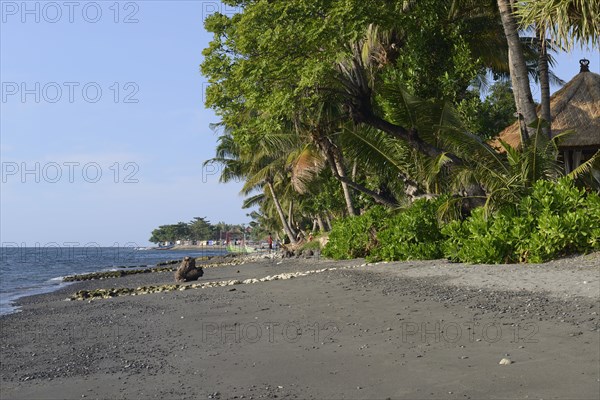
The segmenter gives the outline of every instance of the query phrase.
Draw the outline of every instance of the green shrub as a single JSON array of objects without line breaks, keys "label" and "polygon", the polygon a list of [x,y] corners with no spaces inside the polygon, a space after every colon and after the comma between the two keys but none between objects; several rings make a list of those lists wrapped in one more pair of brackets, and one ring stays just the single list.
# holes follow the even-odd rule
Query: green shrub
[{"label": "green shrub", "polygon": [[387,210],[380,206],[376,206],[359,216],[340,219],[335,222],[329,235],[329,241],[322,251],[323,256],[335,259],[340,259],[361,258],[367,256],[370,250],[375,244],[376,233],[382,224],[386,221],[389,214]]},{"label": "green shrub", "polygon": [[390,261],[420,259],[434,259],[443,257],[441,246],[443,239],[438,223],[437,212],[441,200],[432,201],[424,200],[418,200],[409,207],[396,215],[388,219],[381,230],[377,234],[377,246],[372,250],[369,260],[383,260]]},{"label": "green shrub", "polygon": [[[511,244],[511,213],[507,207],[487,219],[484,208],[477,208],[465,222],[453,221],[443,227],[442,232],[447,238],[443,245],[444,256],[453,261],[459,261],[475,263],[488,263],[511,262],[512,249]],[[520,231],[521,226],[515,226],[516,231]]]},{"label": "green shrub", "polygon": [[579,253],[600,249],[600,197],[593,193],[587,194],[581,189],[576,188],[570,179],[562,179],[556,183],[541,180],[535,183],[531,195],[523,197],[518,205],[506,207],[487,217],[483,209],[477,209],[464,222],[454,221],[442,228],[442,232],[447,238],[443,246],[444,253],[450,260],[475,263],[530,262],[543,262],[564,255]]},{"label": "green shrub", "polygon": [[536,215],[536,225],[532,231],[528,245],[528,249],[521,249],[522,256],[531,262],[542,262],[565,254],[581,253],[595,249],[600,249],[600,197],[595,194],[585,194],[584,190],[574,187],[571,181],[565,179],[554,185],[549,182],[542,181],[537,184],[531,198],[526,198],[520,204],[522,214]]},{"label": "green shrub", "polygon": [[306,242],[299,248],[302,250],[320,250],[321,248],[318,238],[313,238],[313,240],[311,241]]},{"label": "green shrub", "polygon": [[600,250],[600,196],[575,187],[572,181],[566,178],[557,182],[539,181],[534,184],[530,195],[523,197],[518,204],[507,205],[488,216],[483,208],[475,209],[465,221],[454,220],[441,227],[437,219],[437,211],[444,198],[432,201],[420,200],[398,213],[391,213],[378,206],[360,216],[336,221],[322,254],[327,257],[342,259],[365,257],[371,260],[398,260],[447,258],[453,261],[476,263],[542,262],[564,255]]}]

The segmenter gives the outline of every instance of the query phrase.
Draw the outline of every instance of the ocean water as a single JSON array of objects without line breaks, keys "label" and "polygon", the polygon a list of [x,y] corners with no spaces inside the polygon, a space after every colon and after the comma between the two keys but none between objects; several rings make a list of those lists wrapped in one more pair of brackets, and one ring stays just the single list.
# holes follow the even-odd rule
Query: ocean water
[{"label": "ocean water", "polygon": [[70,275],[102,271],[114,270],[121,266],[140,268],[148,266],[153,267],[159,262],[182,259],[185,255],[195,257],[226,254],[226,250],[208,247],[195,250],[137,250],[127,247],[90,247],[86,248],[70,247],[0,247],[0,315],[17,312],[18,308],[13,303],[16,299],[26,296],[51,292],[70,284],[62,282],[62,277]]}]

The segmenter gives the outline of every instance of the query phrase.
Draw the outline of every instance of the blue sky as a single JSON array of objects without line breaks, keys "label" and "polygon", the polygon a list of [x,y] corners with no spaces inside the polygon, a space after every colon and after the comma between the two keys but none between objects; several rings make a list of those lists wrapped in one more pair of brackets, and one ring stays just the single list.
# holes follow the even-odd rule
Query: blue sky
[{"label": "blue sky", "polygon": [[[214,113],[203,106],[203,91],[207,83],[198,71],[204,49],[211,37],[203,28],[204,15],[216,10],[230,15],[236,11],[215,1],[141,1],[116,3],[112,1],[74,2],[69,7],[63,2],[1,1],[0,64],[2,89],[0,129],[2,172],[0,241],[23,243],[29,246],[68,242],[124,245],[129,242],[145,245],[152,229],[159,225],[189,220],[196,216],[207,217],[211,222],[248,223],[247,210],[241,210],[240,183],[218,184],[218,171],[202,169],[203,161],[213,156],[217,136],[209,128],[210,123],[219,122]],[[567,81],[578,72],[582,51],[572,55],[559,55],[556,74]],[[585,52],[594,72],[599,73],[600,59],[597,53]]]}]

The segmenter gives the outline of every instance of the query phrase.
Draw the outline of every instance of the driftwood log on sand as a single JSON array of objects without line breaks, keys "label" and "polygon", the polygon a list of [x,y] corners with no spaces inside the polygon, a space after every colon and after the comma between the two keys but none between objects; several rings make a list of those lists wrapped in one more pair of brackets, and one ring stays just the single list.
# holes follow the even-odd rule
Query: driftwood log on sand
[{"label": "driftwood log on sand", "polygon": [[179,282],[183,281],[185,282],[190,281],[194,281],[203,276],[203,268],[196,268],[196,263],[195,258],[185,257],[175,273],[175,280]]}]

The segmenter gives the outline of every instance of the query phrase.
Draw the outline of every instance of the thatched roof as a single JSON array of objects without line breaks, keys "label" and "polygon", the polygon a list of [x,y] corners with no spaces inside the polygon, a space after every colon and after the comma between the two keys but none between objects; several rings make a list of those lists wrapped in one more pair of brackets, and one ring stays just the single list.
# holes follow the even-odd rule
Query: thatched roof
[{"label": "thatched roof", "polygon": [[[552,120],[552,135],[556,136],[562,132],[572,129],[576,132],[561,139],[558,147],[600,148],[600,75],[590,72],[580,72],[562,88],[552,95],[550,100]],[[519,121],[504,129],[498,137],[514,147],[518,147],[520,143]],[[490,144],[494,147],[500,147],[499,141],[495,140]],[[540,110],[538,106],[538,115]]]}]

